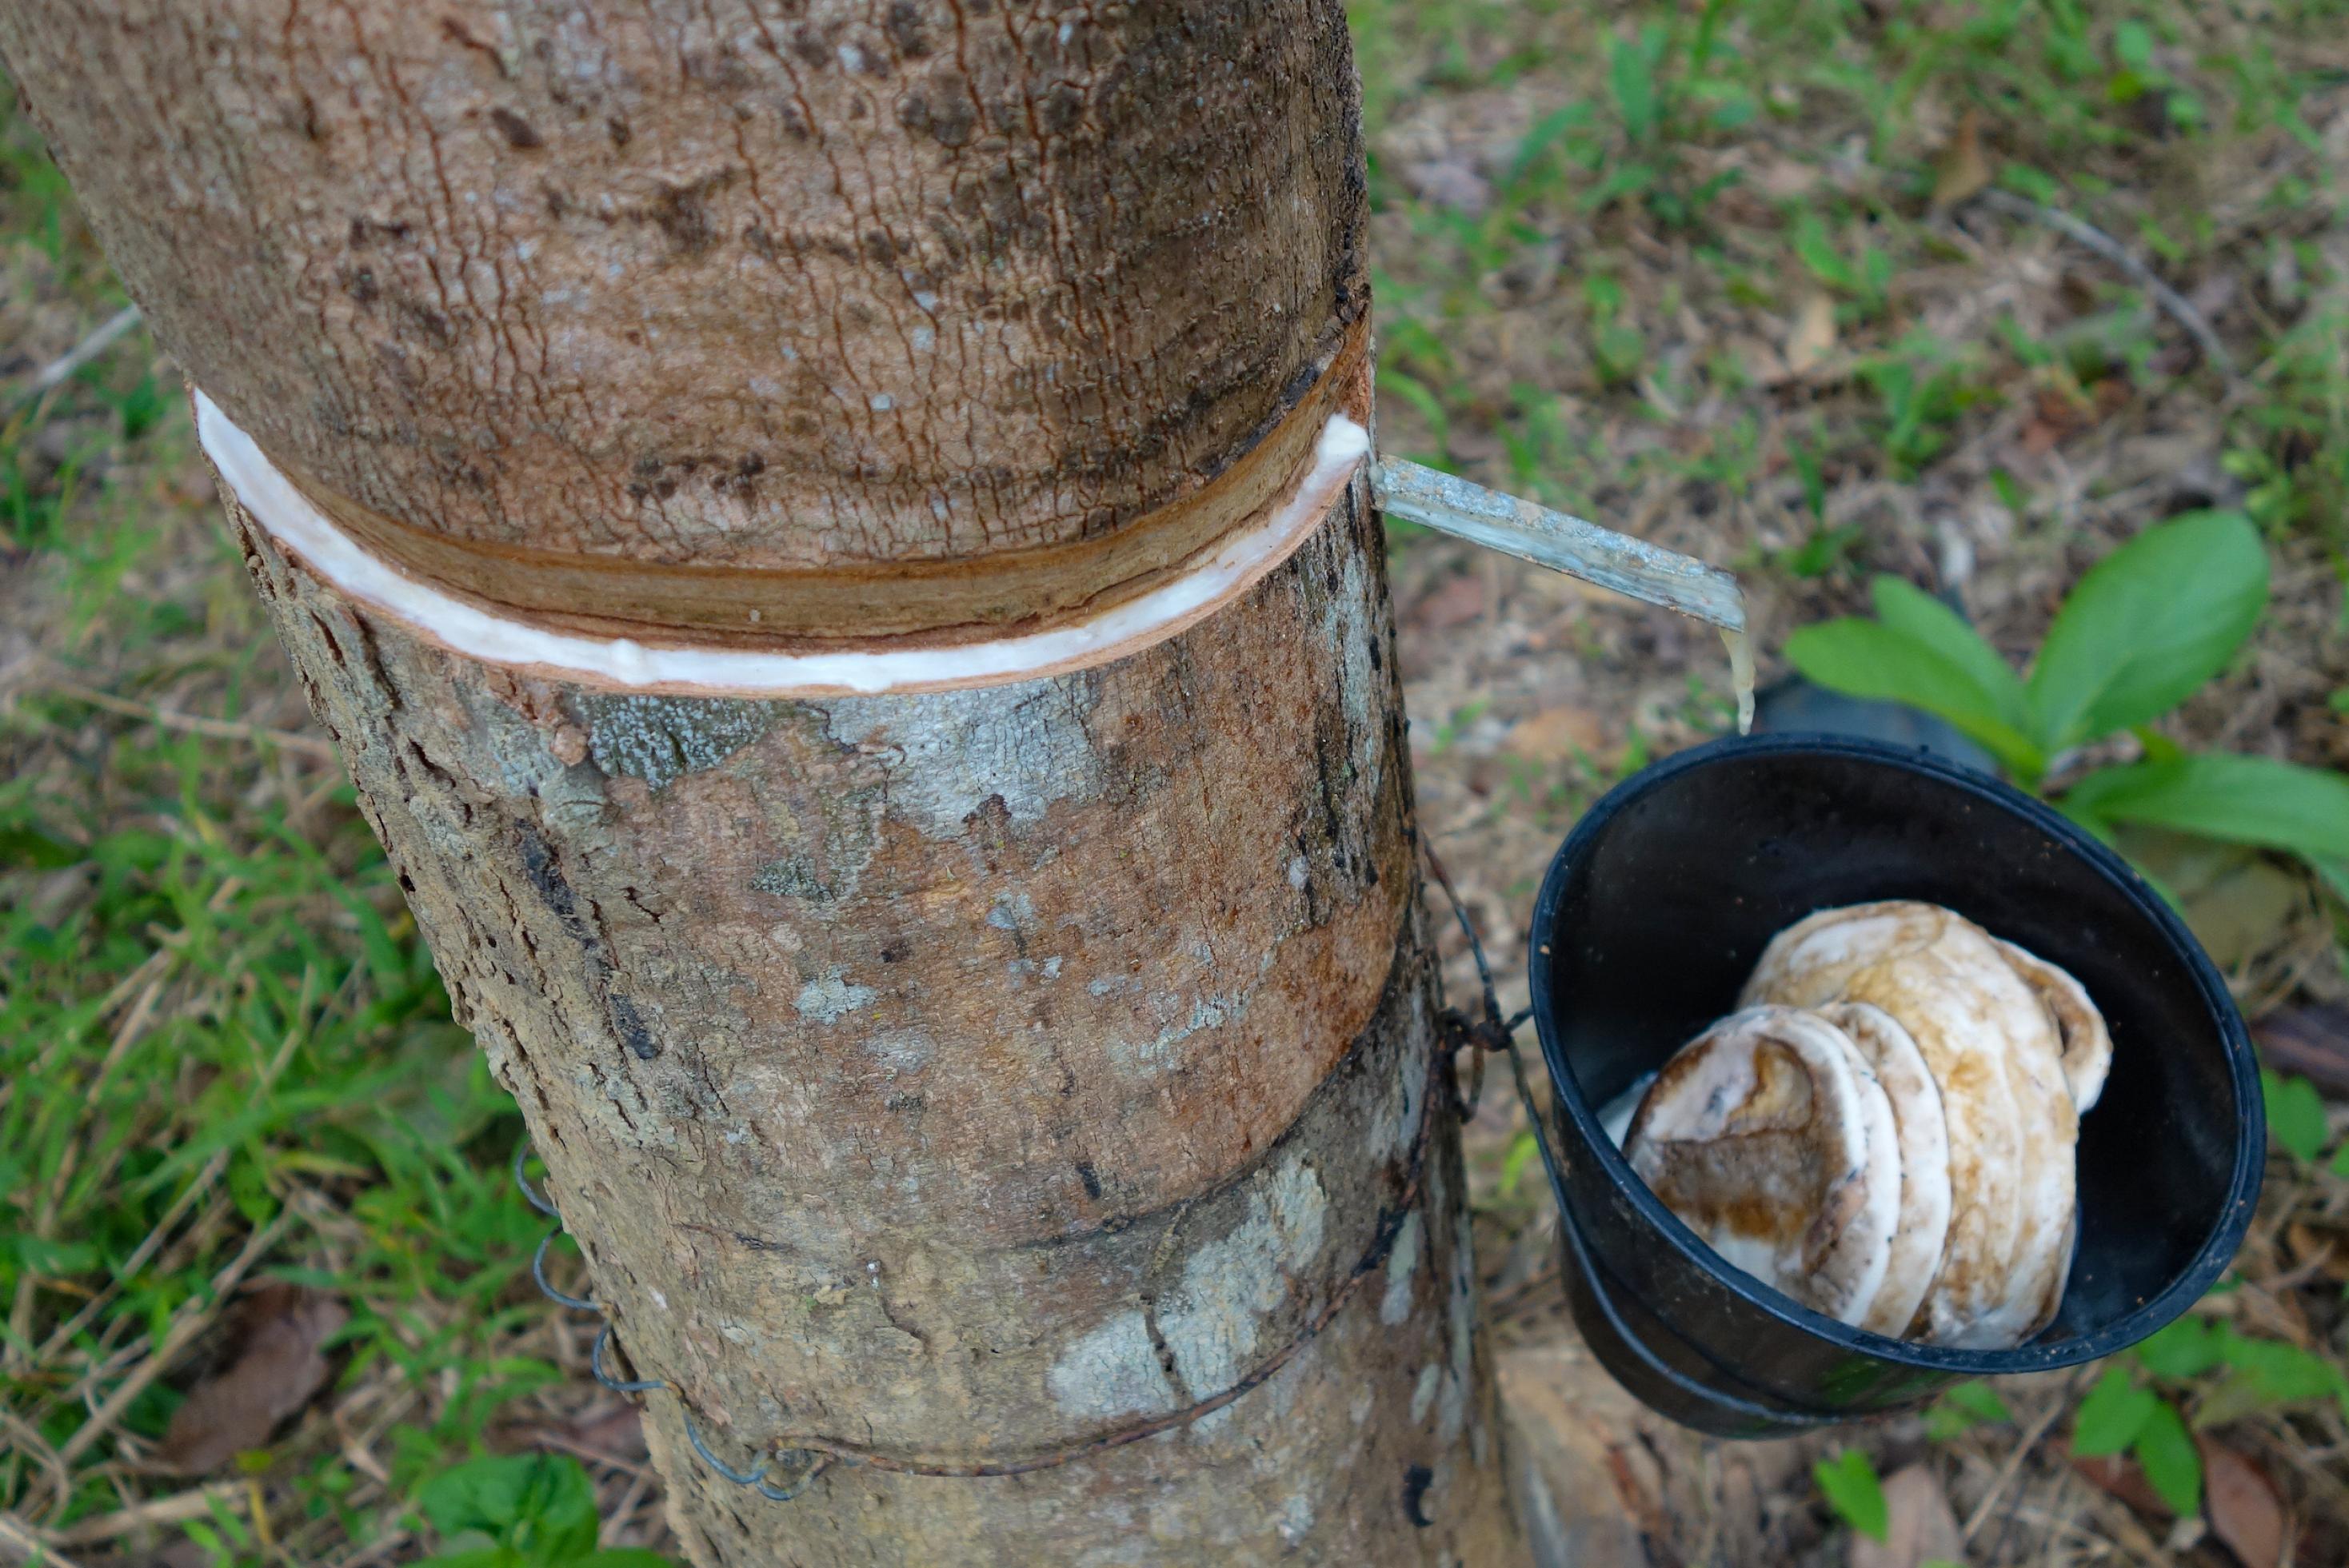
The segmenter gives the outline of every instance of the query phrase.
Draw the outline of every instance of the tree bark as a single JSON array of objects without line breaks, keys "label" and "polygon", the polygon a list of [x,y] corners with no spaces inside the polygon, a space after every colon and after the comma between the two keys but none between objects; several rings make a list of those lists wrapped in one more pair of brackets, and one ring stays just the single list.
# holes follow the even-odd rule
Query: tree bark
[{"label": "tree bark", "polygon": [[[692,601],[761,583],[770,620],[711,617],[705,629],[755,636],[861,566],[896,597],[789,629],[832,637],[1025,618],[1122,585],[1140,542],[1120,538],[1249,450],[1367,306],[1356,96],[1341,9],[1328,0],[1176,0],[1066,9],[970,0],[774,0],[451,7],[392,0],[111,0],[74,6],[15,0],[4,10],[7,57],[112,261],[163,339],[233,420],[381,549],[503,602],[557,615],[582,606],[529,597],[552,568],[605,567],[604,593]],[[913,589],[945,562],[998,590],[935,604]]]},{"label": "tree bark", "polygon": [[[1333,490],[1296,552],[1202,621],[1081,669],[917,695],[660,693],[476,658],[339,586],[223,485],[254,579],[410,899],[458,1011],[517,1100],[635,1375],[679,1534],[698,1563],[1499,1563],[1514,1553],[1433,1005],[1379,531],[1360,474]],[[1336,0],[1226,0],[1035,11],[986,3],[440,8],[386,0],[8,4],[0,47],[129,286],[194,380],[347,535],[457,597],[526,624],[680,645],[944,647],[1096,615],[1166,583],[1304,486],[1312,437],[1333,411],[1368,418],[1361,160],[1350,61]],[[726,1465],[811,1478],[795,1501],[771,1501],[726,1480],[688,1447],[687,1418]]]}]

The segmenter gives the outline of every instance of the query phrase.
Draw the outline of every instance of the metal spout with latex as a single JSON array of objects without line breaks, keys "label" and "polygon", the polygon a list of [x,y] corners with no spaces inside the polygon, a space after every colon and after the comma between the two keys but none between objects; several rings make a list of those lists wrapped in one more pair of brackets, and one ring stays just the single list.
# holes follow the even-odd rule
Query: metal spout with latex
[{"label": "metal spout with latex", "polygon": [[1373,499],[1382,512],[1706,623],[1720,630],[1728,651],[1741,734],[1752,727],[1754,676],[1744,597],[1735,577],[1728,572],[1562,511],[1486,488],[1406,459],[1381,457],[1371,470]]}]

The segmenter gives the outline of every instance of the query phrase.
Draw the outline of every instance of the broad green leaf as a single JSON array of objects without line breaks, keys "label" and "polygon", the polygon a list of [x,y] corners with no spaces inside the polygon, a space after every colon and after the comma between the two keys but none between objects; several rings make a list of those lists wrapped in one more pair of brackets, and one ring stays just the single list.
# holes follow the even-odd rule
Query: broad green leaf
[{"label": "broad green leaf", "polygon": [[2159,1401],[2150,1390],[2135,1386],[2126,1367],[2110,1366],[2082,1402],[2075,1418],[2071,1451],[2077,1457],[2093,1458],[2122,1453],[2135,1441]]},{"label": "broad green leaf", "polygon": [[2149,528],[2090,570],[2073,591],[2050,629],[2028,682],[2040,745],[2051,753],[2158,717],[2221,670],[2253,628],[2267,602],[2269,570],[2266,553],[2254,526],[2239,512],[2200,512]]},{"label": "broad green leaf", "polygon": [[436,1532],[445,1538],[476,1531],[494,1537],[502,1534],[517,1519],[534,1456],[485,1456],[455,1467],[426,1480],[418,1491],[416,1502]]},{"label": "broad green leaf", "polygon": [[1806,211],[1797,216],[1791,242],[1798,257],[1819,280],[1837,288],[1847,288],[1853,282],[1849,268],[1833,244],[1821,220],[1813,212]]},{"label": "broad green leaf", "polygon": [[2315,1087],[2303,1077],[2281,1075],[2266,1068],[2260,1069],[2262,1093],[2270,1130],[2277,1143],[2301,1161],[2313,1161],[2321,1156],[2330,1138],[2324,1106]]},{"label": "broad green leaf", "polygon": [[648,1550],[632,1548],[605,1549],[577,1560],[578,1568],[677,1568],[673,1560]]},{"label": "broad green leaf", "polygon": [[1638,44],[1619,38],[1609,42],[1609,82],[1625,130],[1633,145],[1644,145],[1651,139],[1657,128],[1657,101],[1652,66],[1646,50]]},{"label": "broad green leaf", "polygon": [[2064,797],[2064,808],[2106,822],[2131,821],[2328,861],[2349,856],[2349,777],[2270,758],[2207,751],[2164,762],[2144,762],[2098,770],[2081,779]]},{"label": "broad green leaf", "polygon": [[1888,1506],[1873,1465],[1863,1451],[1854,1449],[1845,1450],[1834,1459],[1816,1461],[1813,1473],[1821,1491],[1839,1518],[1851,1529],[1880,1542],[1889,1540],[1889,1522]]},{"label": "broad green leaf", "polygon": [[1965,675],[1981,695],[1983,709],[2020,733],[2028,731],[2032,722],[2030,701],[2022,679],[2009,664],[1955,610],[1901,578],[1879,574],[1871,584],[1872,602],[1880,623],[1937,653],[1948,665]]},{"label": "broad green leaf", "polygon": [[1899,701],[1941,717],[1991,752],[2002,767],[2024,779],[2035,779],[2044,769],[2044,758],[2029,738],[2002,720],[1968,674],[1923,644],[1878,622],[1846,617],[1802,628],[1788,637],[1785,653],[1799,671],[1815,683],[1849,696]]},{"label": "broad green leaf", "polygon": [[2001,1397],[1985,1383],[1969,1382],[1953,1386],[1942,1395],[1946,1400],[1983,1420],[2013,1423],[2013,1417],[2011,1409]]},{"label": "broad green leaf", "polygon": [[0,829],[0,865],[16,864],[37,870],[54,870],[76,864],[87,857],[85,851],[29,827],[12,826]]},{"label": "broad green leaf", "polygon": [[1930,1440],[1945,1441],[1984,1422],[2012,1422],[2012,1412],[2003,1400],[1984,1383],[1973,1382],[1951,1386],[1926,1412],[1926,1431]]},{"label": "broad green leaf", "polygon": [[502,1547],[516,1548],[535,1563],[568,1563],[594,1549],[597,1522],[594,1486],[578,1461],[568,1456],[534,1453],[477,1458],[434,1477],[419,1488],[417,1504],[441,1537],[486,1536]]},{"label": "broad green leaf", "polygon": [[2284,1341],[2247,1336],[2222,1324],[2215,1331],[2223,1361],[2250,1376],[2270,1399],[2280,1404],[2337,1395],[2349,1390],[2349,1377],[2322,1357]]},{"label": "broad green leaf", "polygon": [[594,1483],[578,1460],[566,1455],[539,1455],[544,1462],[530,1501],[532,1517],[516,1542],[547,1563],[564,1563],[595,1550],[600,1522]]},{"label": "broad green leaf", "polygon": [[2219,1363],[2220,1352],[2208,1323],[2193,1317],[2178,1318],[2135,1347],[2139,1362],[2157,1377],[2179,1380],[2195,1377]]},{"label": "broad green leaf", "polygon": [[2203,1476],[2199,1455],[2192,1437],[2175,1407],[2165,1400],[2157,1400],[2136,1439],[2132,1449],[2149,1482],[2168,1505],[2182,1518],[2200,1512]]}]

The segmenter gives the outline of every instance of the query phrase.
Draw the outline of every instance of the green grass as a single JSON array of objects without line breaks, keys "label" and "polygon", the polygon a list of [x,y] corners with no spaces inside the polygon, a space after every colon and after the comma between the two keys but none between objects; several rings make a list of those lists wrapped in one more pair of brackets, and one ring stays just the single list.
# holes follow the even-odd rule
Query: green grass
[{"label": "green grass", "polygon": [[[1534,253],[1562,257],[1562,292],[1583,299],[1544,314],[1557,333],[1550,376],[1590,399],[1602,416],[1669,425],[1713,399],[1756,400],[1733,356],[1669,365],[1670,315],[1688,307],[1714,324],[1792,315],[1807,291],[1829,292],[1851,368],[1813,395],[1837,416],[1836,464],[1903,480],[2020,399],[2121,378],[2137,403],[2208,388],[2211,373],[2196,358],[2158,353],[2179,335],[2127,281],[2094,263],[2078,269],[2095,296],[2054,342],[1995,316],[1952,338],[1920,320],[1908,279],[1961,257],[1930,198],[1945,142],[1970,116],[1998,182],[2098,224],[2187,285],[2216,271],[2285,279],[2230,330],[2258,394],[2229,410],[2226,458],[2278,529],[2311,529],[2340,549],[2349,473],[2349,387],[2337,284],[2312,234],[2338,218],[2342,194],[2302,108],[2342,78],[2319,47],[2349,16],[2340,3],[2281,5],[2253,20],[2170,0],[2099,6],[2024,0],[1866,7],[1810,0],[1640,8],[1357,0],[1381,229],[1381,387],[1398,407],[1394,433],[1421,454],[1458,467],[1446,444],[1454,428],[1495,429],[1519,453],[1512,482],[1571,494],[1594,467],[1636,487],[1650,472],[1636,456],[1592,462],[1553,436],[1544,397],[1505,400],[1471,348],[1512,268]],[[1480,147],[1488,189],[1480,211],[1415,199],[1381,139],[1443,98],[1516,106],[1515,147]],[[1639,237],[1684,252],[1663,267],[1641,263]],[[1799,195],[1779,194],[1786,170],[1807,170],[1815,182]]]},{"label": "green grass", "polygon": [[[311,1285],[340,1297],[350,1319],[330,1347],[331,1386],[268,1447],[236,1462],[236,1484],[183,1527],[201,1561],[317,1563],[407,1535],[416,1488],[476,1451],[492,1421],[535,1390],[575,1389],[575,1355],[526,1276],[540,1227],[505,1175],[521,1120],[460,1030],[347,784],[312,736],[273,738],[301,717],[285,665],[212,503],[177,376],[140,331],[46,397],[31,398],[26,366],[0,391],[0,618],[17,634],[0,694],[0,1508],[26,1524],[69,1535],[96,1518],[199,1483],[140,1473],[187,1388],[218,1359],[218,1326],[240,1290],[270,1279]],[[119,306],[119,290],[22,119],[0,119],[0,257],[28,336],[56,353]],[[201,716],[229,734],[191,733],[134,716],[142,708]]]},{"label": "green grass", "polygon": [[[237,721],[256,696],[281,717],[286,676],[215,523],[143,480],[188,471],[191,432],[177,399],[142,432],[118,418],[103,480],[53,490],[59,517],[39,565],[57,615],[42,640],[45,658],[0,715],[0,953],[6,954],[0,1029],[0,1300],[6,1311],[0,1394],[17,1423],[0,1467],[0,1501],[57,1530],[126,1504],[120,1461],[151,1450],[180,1397],[185,1367],[151,1380],[104,1435],[88,1433],[85,1392],[103,1395],[222,1307],[220,1275],[254,1235],[270,1238],[242,1276],[314,1284],[343,1297],[352,1318],[332,1351],[343,1391],[384,1383],[432,1394],[373,1439],[388,1483],[357,1474],[316,1417],[251,1464],[272,1497],[279,1542],[364,1541],[384,1527],[410,1485],[468,1451],[502,1400],[565,1375],[513,1345],[547,1314],[519,1272],[539,1229],[503,1174],[520,1119],[460,1031],[382,858],[334,767],[267,740],[177,733],[52,689],[99,686],[119,698]],[[76,387],[46,417],[108,407],[108,388]],[[54,1495],[48,1456],[78,1446],[68,1491]],[[152,593],[157,559],[193,559],[164,596]]]}]

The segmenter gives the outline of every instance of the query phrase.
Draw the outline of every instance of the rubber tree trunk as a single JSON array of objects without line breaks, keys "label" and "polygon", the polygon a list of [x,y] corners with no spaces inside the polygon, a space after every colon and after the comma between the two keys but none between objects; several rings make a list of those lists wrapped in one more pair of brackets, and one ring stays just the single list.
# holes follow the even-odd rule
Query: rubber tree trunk
[{"label": "rubber tree trunk", "polygon": [[[1293,553],[1193,624],[1024,678],[957,683],[972,648],[1132,603],[1299,490],[1329,415],[1368,416],[1361,155],[1351,62],[1338,0],[1184,0],[1058,8],[974,1],[432,5],[407,0],[5,0],[0,48],[132,294],[219,412],[364,550],[517,624],[667,646],[942,648],[927,688],[864,696],[630,690],[542,665],[485,662],[335,584],[233,481],[223,486],[256,583],[416,911],[458,1011],[515,1098],[635,1376],[679,1533],[699,1563],[1502,1562],[1512,1555],[1457,1161],[1440,1078],[1380,535],[1360,475],[1330,487]],[[688,1448],[687,1418],[727,1466],[812,1480],[789,1502],[730,1484]]]}]

